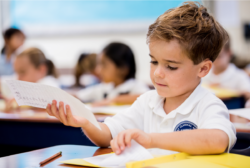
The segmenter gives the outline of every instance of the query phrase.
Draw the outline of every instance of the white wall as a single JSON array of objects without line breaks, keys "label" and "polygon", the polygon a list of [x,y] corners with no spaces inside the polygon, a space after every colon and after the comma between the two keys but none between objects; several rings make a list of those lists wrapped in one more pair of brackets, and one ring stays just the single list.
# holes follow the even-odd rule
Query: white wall
[{"label": "white wall", "polygon": [[[146,32],[139,33],[130,33],[96,34],[58,37],[60,36],[33,37],[28,37],[24,47],[29,47],[33,46],[41,48],[45,53],[48,57],[52,59],[58,68],[73,68],[80,53],[83,52],[100,52],[103,47],[107,44],[112,41],[118,41],[123,42],[127,44],[132,48],[134,52],[136,57],[137,69],[137,78],[150,84],[149,71],[149,55],[148,48],[146,44]],[[232,48],[236,55],[246,58],[250,60],[250,43],[245,41],[243,35],[243,29],[242,24],[245,22],[250,22],[250,1],[237,1],[237,5],[235,5],[235,9],[238,13],[238,17],[239,23],[235,25],[223,25],[229,33],[231,37],[232,44]],[[218,13],[216,13],[216,8],[218,5],[216,1],[204,1],[209,10],[214,13],[215,17],[218,17]],[[223,8],[223,5],[220,6]]]},{"label": "white wall", "polygon": [[76,36],[54,37],[28,37],[25,43],[25,48],[33,46],[38,47],[44,51],[48,58],[54,61],[54,62],[58,68],[70,68],[74,67],[77,59],[81,52],[95,52],[99,53],[105,45],[106,45],[110,42],[115,41],[123,42],[129,45],[133,50],[136,57],[137,69],[137,74],[136,76],[138,79],[148,83],[151,83],[149,76],[149,71],[150,61],[148,47],[146,43],[146,32],[140,32],[142,33],[124,34],[125,33],[117,34],[112,34],[82,35]]},{"label": "white wall", "polygon": [[244,37],[243,24],[246,23],[250,23],[250,1],[234,0],[236,1],[215,1],[211,3],[213,3],[214,9],[213,8],[215,18],[218,20],[227,31],[229,33],[231,41],[231,47],[236,56],[237,56],[250,61],[250,41],[246,41]]}]

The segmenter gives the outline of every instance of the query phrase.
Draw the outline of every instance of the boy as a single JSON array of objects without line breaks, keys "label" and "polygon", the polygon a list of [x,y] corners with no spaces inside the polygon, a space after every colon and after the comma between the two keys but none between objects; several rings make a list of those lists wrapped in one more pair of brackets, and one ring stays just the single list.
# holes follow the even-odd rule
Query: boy
[{"label": "boy", "polygon": [[250,80],[246,72],[237,68],[234,64],[230,63],[232,57],[232,53],[230,47],[230,42],[228,41],[223,48],[220,53],[216,60],[214,62],[212,69],[208,75],[201,80],[204,84],[216,86],[229,89],[235,90],[240,92],[245,93],[246,96],[250,94]]},{"label": "boy", "polygon": [[59,109],[57,109],[55,100],[47,106],[47,110],[48,114],[55,116],[66,125],[77,127],[81,127],[86,135],[98,146],[107,147],[110,145],[115,153],[120,154],[127,147],[129,147],[132,139],[136,141],[146,148],[156,148],[193,154],[208,154],[223,153],[227,148],[227,152],[233,146],[236,140],[235,133],[235,129],[229,119],[228,111],[224,104],[216,97],[211,93],[200,87],[201,78],[205,76],[211,68],[213,62],[218,55],[228,36],[226,32],[207,12],[206,8],[194,2],[188,2],[177,8],[169,10],[159,17],[154,24],[150,25],[147,37],[150,51],[151,63],[150,77],[156,89],[148,92],[139,97],[136,101],[127,111],[119,113],[111,118],[107,118],[104,123],[100,123],[102,130],[100,130],[84,118],[73,116],[68,105],[66,105],[66,115],[64,112],[64,102],[59,102]]}]

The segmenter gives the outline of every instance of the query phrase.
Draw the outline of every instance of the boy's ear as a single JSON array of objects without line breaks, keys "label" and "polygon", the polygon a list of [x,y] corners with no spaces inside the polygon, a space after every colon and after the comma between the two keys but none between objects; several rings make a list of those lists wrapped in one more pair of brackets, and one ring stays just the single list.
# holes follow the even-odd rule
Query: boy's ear
[{"label": "boy's ear", "polygon": [[198,76],[201,78],[206,76],[209,72],[212,67],[212,61],[207,59],[205,60],[204,61],[200,63],[200,66]]}]

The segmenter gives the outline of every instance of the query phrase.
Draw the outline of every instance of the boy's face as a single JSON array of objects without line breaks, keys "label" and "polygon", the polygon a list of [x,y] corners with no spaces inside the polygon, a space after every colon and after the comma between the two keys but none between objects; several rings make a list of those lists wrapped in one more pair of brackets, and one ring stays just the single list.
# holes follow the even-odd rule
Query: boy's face
[{"label": "boy's face", "polygon": [[150,42],[149,46],[151,61],[150,76],[153,83],[159,95],[167,98],[180,96],[184,94],[188,93],[194,89],[198,85],[200,81],[200,72],[201,68],[200,64],[194,65],[192,61],[188,57],[182,50],[180,45],[177,40],[172,40],[168,42],[160,40],[155,40]]}]

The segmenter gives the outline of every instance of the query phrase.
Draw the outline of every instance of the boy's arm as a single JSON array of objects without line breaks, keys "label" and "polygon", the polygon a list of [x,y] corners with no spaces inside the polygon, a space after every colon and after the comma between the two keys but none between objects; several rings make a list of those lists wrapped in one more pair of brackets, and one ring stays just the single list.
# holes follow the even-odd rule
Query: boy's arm
[{"label": "boy's arm", "polygon": [[98,146],[102,147],[106,147],[110,146],[110,142],[112,138],[109,128],[105,125],[107,124],[99,123],[101,130],[99,129],[91,123],[89,121],[88,124],[83,127],[82,128],[82,129],[85,134],[92,142]]},{"label": "boy's arm", "polygon": [[205,129],[191,130],[175,132],[167,133],[152,133],[148,134],[140,130],[135,129],[131,130],[127,130],[122,132],[115,138],[111,142],[111,146],[113,150],[116,154],[120,154],[125,148],[130,146],[131,140],[133,139],[146,148],[158,148],[175,151],[188,153],[191,154],[215,154],[224,152],[228,146],[229,142],[228,135],[224,131],[217,129]]},{"label": "boy's arm", "polygon": [[175,151],[183,152],[191,154],[215,154],[222,153],[225,151],[229,144],[229,140],[228,136],[224,131],[217,129],[196,129],[198,130],[193,130],[181,131],[169,133],[153,133],[149,135],[152,139],[151,144],[151,148],[158,148],[170,150]]},{"label": "boy's arm", "polygon": [[46,110],[49,115],[54,116],[61,121],[64,125],[68,126],[77,127],[82,127],[82,128],[84,132],[93,143],[99,146],[104,147],[108,147],[112,138],[109,128],[104,124],[103,123],[99,123],[101,130],[99,129],[86,119],[82,117],[74,116],[72,114],[69,106],[67,104],[66,107],[66,114],[64,111],[64,103],[62,102],[59,103],[59,107],[58,110],[56,105],[57,103],[54,99],[52,103],[52,104],[47,106]]}]

